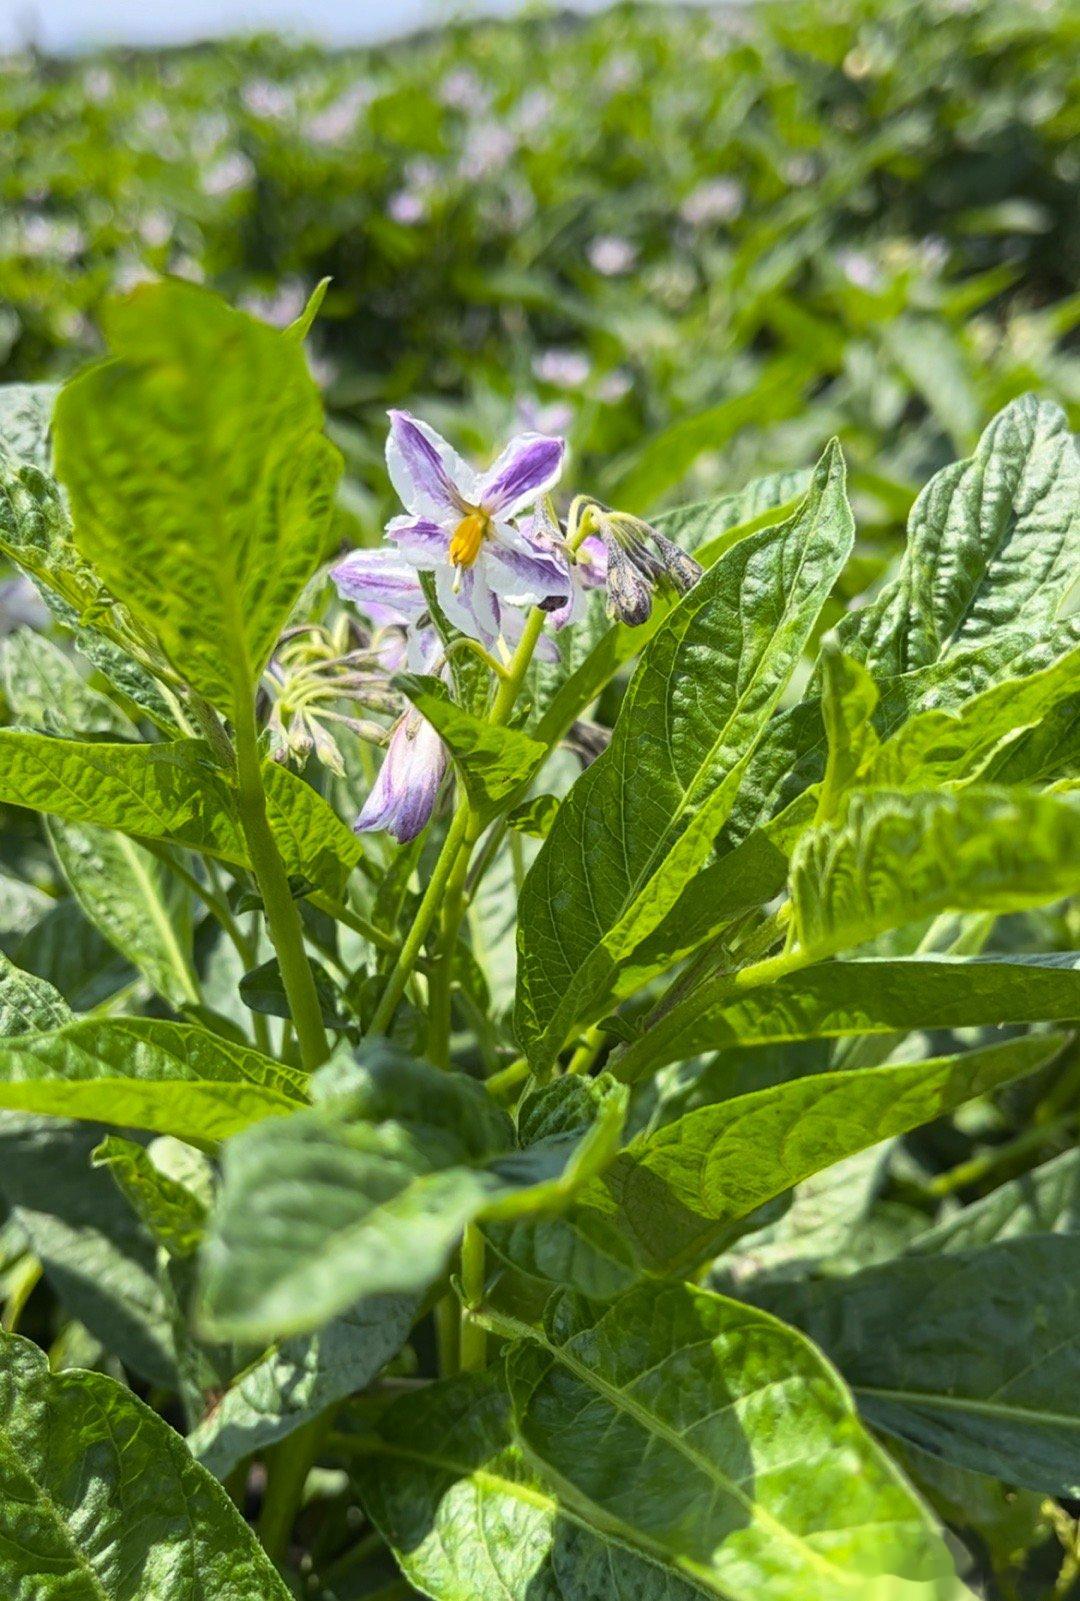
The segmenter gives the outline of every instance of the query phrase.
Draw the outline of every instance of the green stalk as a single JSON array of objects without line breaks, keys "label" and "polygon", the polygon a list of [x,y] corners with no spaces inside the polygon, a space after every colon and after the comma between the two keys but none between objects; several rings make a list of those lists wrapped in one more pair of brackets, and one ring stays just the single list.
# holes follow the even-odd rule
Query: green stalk
[{"label": "green stalk", "polygon": [[478,1371],[484,1368],[486,1361],[486,1330],[470,1316],[471,1309],[481,1304],[485,1286],[485,1240],[477,1224],[471,1224],[466,1227],[461,1248],[461,1279],[463,1300],[460,1333],[460,1368],[462,1372]]},{"label": "green stalk", "polygon": [[330,1054],[312,973],[305,948],[301,920],[267,816],[253,706],[248,698],[238,696],[235,729],[235,752],[239,799],[239,815],[254,874],[263,902],[299,1044],[303,1067],[313,1072]]},{"label": "green stalk", "polygon": [[266,1454],[268,1480],[258,1523],[258,1534],[267,1554],[279,1569],[284,1566],[290,1538],[305,1484],[330,1421],[332,1408],[295,1431]]}]

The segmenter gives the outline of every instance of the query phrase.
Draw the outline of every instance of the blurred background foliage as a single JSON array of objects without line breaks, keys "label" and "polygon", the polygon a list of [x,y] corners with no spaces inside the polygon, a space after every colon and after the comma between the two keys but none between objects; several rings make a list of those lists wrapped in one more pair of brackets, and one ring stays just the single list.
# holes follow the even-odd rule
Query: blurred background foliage
[{"label": "blurred background foliage", "polygon": [[785,0],[719,12],[623,6],[589,19],[550,16],[463,25],[374,49],[333,52],[266,39],[161,52],[52,61],[27,52],[0,62],[0,377],[34,379],[66,373],[95,352],[101,299],[153,272],[201,278],[274,322],[288,322],[321,276],[334,280],[312,344],[336,435],[350,462],[354,538],[373,539],[388,505],[380,456],[386,405],[406,402],[481,455],[519,425],[568,432],[575,452],[574,483],[637,511],[738,486],[761,471],[805,464],[838,432],[851,466],[869,580],[894,544],[916,484],[973,443],[982,424],[1014,395],[1034,387],[1080,416],[1080,206],[1080,9],[1070,0]]}]

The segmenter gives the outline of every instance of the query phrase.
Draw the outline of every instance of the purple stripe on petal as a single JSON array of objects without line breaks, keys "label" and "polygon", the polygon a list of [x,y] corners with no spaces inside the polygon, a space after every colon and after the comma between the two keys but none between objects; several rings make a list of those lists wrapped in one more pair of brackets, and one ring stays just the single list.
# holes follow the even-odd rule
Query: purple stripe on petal
[{"label": "purple stripe on petal", "polygon": [[489,515],[510,518],[523,510],[556,483],[561,473],[565,451],[565,441],[560,438],[533,433],[518,436],[512,440],[480,484],[480,502]]},{"label": "purple stripe on petal", "polygon": [[414,838],[430,819],[447,762],[446,750],[434,729],[418,712],[408,711],[394,728],[382,767],[364,806],[354,825],[355,832],[385,829],[403,844]]},{"label": "purple stripe on petal", "polygon": [[330,575],[342,597],[355,603],[376,623],[394,622],[407,623],[415,621],[426,608],[426,601],[414,566],[396,551],[383,548],[374,550],[355,550],[332,568]]},{"label": "purple stripe on petal", "polygon": [[392,520],[386,527],[387,537],[394,542],[400,555],[418,571],[434,570],[447,563],[450,534],[437,523],[424,518],[416,519],[405,517],[399,517]]},{"label": "purple stripe on petal", "polygon": [[463,515],[476,490],[476,476],[435,430],[406,412],[394,410],[388,413],[391,425],[386,447],[388,471],[394,487],[407,509],[416,517],[443,517],[450,514]]},{"label": "purple stripe on petal", "polygon": [[573,592],[573,583],[565,557],[555,548],[546,548],[500,525],[495,538],[488,541],[483,556],[487,580],[495,592],[512,603],[523,604],[569,600]]}]

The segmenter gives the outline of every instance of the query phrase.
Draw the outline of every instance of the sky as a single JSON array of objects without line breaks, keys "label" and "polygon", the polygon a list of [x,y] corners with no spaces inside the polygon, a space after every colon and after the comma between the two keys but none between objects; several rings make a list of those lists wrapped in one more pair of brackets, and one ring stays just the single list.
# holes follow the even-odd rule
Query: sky
[{"label": "sky", "polygon": [[[525,0],[0,0],[0,49],[11,49],[31,41],[47,51],[74,51],[107,44],[152,45],[261,30],[270,30],[338,43],[376,40],[463,14],[507,14],[524,8]],[[568,0],[577,9],[598,10],[605,0]]]}]

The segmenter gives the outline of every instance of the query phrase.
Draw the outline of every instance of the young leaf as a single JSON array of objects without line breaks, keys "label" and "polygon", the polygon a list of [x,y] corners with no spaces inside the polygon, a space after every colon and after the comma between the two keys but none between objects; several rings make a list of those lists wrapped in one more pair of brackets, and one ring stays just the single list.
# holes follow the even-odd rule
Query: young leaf
[{"label": "young leaf", "polygon": [[727,817],[747,762],[793,670],[851,545],[853,529],[839,450],[832,446],[816,470],[811,490],[792,519],[738,542],[687,594],[654,636],[627,693],[611,745],[570,790],[526,882],[522,898],[516,1026],[536,1068],[545,1069],[559,1052],[570,1026],[603,991],[613,971],[658,925],[711,852],[713,840]]},{"label": "young leaf", "polygon": [[736,1601],[823,1601],[888,1596],[938,1601],[963,1595],[944,1544],[921,1505],[857,1420],[849,1395],[815,1349],[792,1329],[739,1303],[681,1284],[644,1285],[602,1309],[568,1293],[553,1297],[541,1332],[529,1334],[512,1351],[508,1367],[517,1428],[526,1450],[568,1506],[596,1519],[615,1539],[663,1560],[706,1594]]},{"label": "young leaf", "polygon": [[88,920],[145,976],[155,991],[176,1008],[198,1002],[198,989],[193,970],[191,899],[189,890],[150,852],[116,831],[83,827],[51,818],[46,827],[53,852],[74,897]]},{"label": "young leaf", "polygon": [[0,1336],[0,1520],[8,1593],[41,1601],[65,1601],[80,1595],[96,1601],[188,1601],[196,1594],[223,1601],[287,1601],[288,1591],[222,1487],[191,1458],[183,1441],[126,1387],[101,1374],[76,1371],[50,1375],[45,1355],[26,1340],[4,1334]]},{"label": "young leaf", "polygon": [[400,1295],[368,1297],[315,1334],[284,1341],[247,1366],[187,1438],[192,1455],[219,1478],[225,1478],[239,1462],[294,1432],[334,1403],[366,1387],[400,1349],[418,1312],[415,1298]]},{"label": "young leaf", "polygon": [[633,1083],[666,1064],[716,1050],[805,1039],[902,1032],[917,1028],[954,1028],[1064,1020],[1080,1017],[1080,957],[1073,952],[1025,956],[871,958],[823,963],[783,977],[773,984],[738,995],[734,975],[722,975],[698,985],[618,1056],[614,1071],[623,1081]]},{"label": "young leaf", "polygon": [[601,1516],[565,1502],[532,1470],[514,1441],[508,1396],[500,1373],[491,1369],[438,1383],[385,1406],[357,1441],[352,1473],[367,1512],[386,1539],[409,1582],[435,1601],[467,1601],[497,1595],[505,1601],[540,1601],[540,1597],[572,1601],[631,1601],[695,1601],[708,1592],[661,1554],[635,1548]]},{"label": "young leaf", "polygon": [[1045,1494],[1075,1496],[1080,1489],[1080,1236],[1048,1235],[1011,1239],[976,1249],[895,1259],[845,1278],[761,1288],[765,1302],[805,1329],[839,1366],[870,1422],[946,1460]]},{"label": "young leaf", "polygon": [[193,1191],[161,1170],[154,1162],[145,1147],[118,1136],[108,1136],[93,1152],[93,1165],[110,1171],[118,1187],[158,1244],[174,1257],[186,1258],[195,1251],[205,1231],[207,1212],[205,1205]]},{"label": "young leaf", "polygon": [[990,786],[971,787],[956,794],[882,791],[854,794],[841,822],[811,830],[800,839],[792,858],[790,884],[800,948],[815,959],[855,946],[887,930],[944,911],[1018,911],[1067,895],[1080,888],[1080,808],[1064,799]]},{"label": "young leaf", "polygon": [[70,495],[77,546],[111,590],[158,642],[180,677],[227,715],[249,699],[294,604],[325,554],[341,457],[321,432],[323,408],[300,345],[192,284],[172,281],[142,286],[109,309],[106,329],[113,357],[66,384],[57,401],[54,420],[56,472]]},{"label": "young leaf", "polygon": [[[956,1055],[893,1066],[811,1075],[696,1110],[630,1142],[600,1181],[645,1260],[655,1270],[688,1270],[703,1261],[724,1229],[790,1187],[848,1155],[931,1120],[1048,1062],[1064,1043],[1061,1035],[1034,1035]],[[601,1204],[597,1184],[583,1198]]]},{"label": "young leaf", "polygon": [[484,822],[493,817],[504,801],[525,787],[547,756],[547,748],[516,728],[497,727],[454,703],[441,681],[427,675],[400,674],[392,681],[436,729],[452,756],[474,810]]},{"label": "young leaf", "polygon": [[75,1021],[53,1031],[0,1042],[0,1108],[106,1122],[168,1134],[199,1144],[223,1139],[261,1118],[280,1118],[305,1102],[304,1075],[199,1027],[144,1018],[119,1017]]}]

